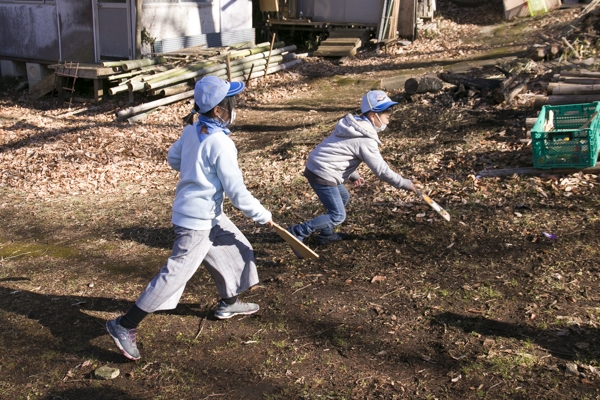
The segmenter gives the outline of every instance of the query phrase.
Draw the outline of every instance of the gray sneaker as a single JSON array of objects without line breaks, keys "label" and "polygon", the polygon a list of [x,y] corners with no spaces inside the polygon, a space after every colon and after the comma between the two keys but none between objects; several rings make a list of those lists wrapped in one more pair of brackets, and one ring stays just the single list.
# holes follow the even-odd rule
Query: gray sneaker
[{"label": "gray sneaker", "polygon": [[218,304],[214,316],[219,319],[228,319],[236,315],[247,315],[255,313],[259,310],[259,306],[254,303],[248,303],[242,302],[238,299],[235,304],[229,305],[221,300]]},{"label": "gray sneaker", "polygon": [[136,329],[132,329],[128,330],[119,324],[121,316],[106,323],[106,329],[114,341],[117,346],[128,359],[133,360],[137,360],[141,357],[136,344]]}]

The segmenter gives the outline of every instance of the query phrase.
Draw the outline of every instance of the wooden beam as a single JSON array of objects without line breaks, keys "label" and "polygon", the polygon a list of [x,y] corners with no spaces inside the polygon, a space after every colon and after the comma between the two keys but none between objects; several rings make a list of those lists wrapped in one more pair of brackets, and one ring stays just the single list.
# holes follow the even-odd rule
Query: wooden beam
[{"label": "wooden beam", "polygon": [[398,21],[398,28],[399,36],[414,41],[415,37],[416,17],[417,4],[417,0],[400,0],[399,16]]},{"label": "wooden beam", "polygon": [[499,177],[510,176],[514,174],[521,175],[567,175],[581,172],[585,174],[596,174],[600,172],[600,166],[595,166],[582,169],[568,168],[562,168],[542,169],[530,167],[511,168],[505,169],[487,170],[479,171],[476,176],[483,177]]},{"label": "wooden beam", "polygon": [[56,81],[56,75],[53,73],[51,73],[31,87],[30,88],[30,95],[32,99],[38,99],[47,94],[51,92],[55,89]]}]

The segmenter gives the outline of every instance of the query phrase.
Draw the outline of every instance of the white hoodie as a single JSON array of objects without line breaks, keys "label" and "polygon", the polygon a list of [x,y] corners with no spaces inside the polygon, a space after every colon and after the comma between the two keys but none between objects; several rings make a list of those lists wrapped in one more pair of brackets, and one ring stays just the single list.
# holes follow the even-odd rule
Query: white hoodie
[{"label": "white hoodie", "polygon": [[237,150],[232,140],[223,131],[217,131],[207,135],[201,142],[197,132],[197,122],[193,125],[188,125],[184,130],[181,136],[168,151],[167,161],[172,168],[180,172],[180,180],[176,189],[176,195],[173,205],[172,224],[194,230],[208,230],[217,224],[219,217],[222,212],[222,206],[225,194],[230,199],[233,205],[244,213],[244,215],[259,223],[264,224],[271,220],[271,215],[247,189],[244,183],[242,174],[239,168],[237,158]]}]

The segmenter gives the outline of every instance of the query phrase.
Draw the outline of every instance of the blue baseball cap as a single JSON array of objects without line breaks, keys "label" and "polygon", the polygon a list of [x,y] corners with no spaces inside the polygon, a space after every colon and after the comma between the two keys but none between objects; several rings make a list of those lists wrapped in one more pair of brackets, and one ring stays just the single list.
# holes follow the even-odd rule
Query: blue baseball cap
[{"label": "blue baseball cap", "polygon": [[228,82],[216,76],[208,75],[196,82],[194,92],[194,101],[198,106],[201,113],[205,113],[211,110],[221,102],[224,98],[234,96],[242,92],[245,88],[245,84],[242,82]]},{"label": "blue baseball cap", "polygon": [[361,106],[361,111],[363,114],[370,111],[377,112],[382,112],[386,110],[390,107],[397,105],[398,103],[393,101],[388,97],[384,91],[378,90],[372,90],[365,94],[362,99]]}]

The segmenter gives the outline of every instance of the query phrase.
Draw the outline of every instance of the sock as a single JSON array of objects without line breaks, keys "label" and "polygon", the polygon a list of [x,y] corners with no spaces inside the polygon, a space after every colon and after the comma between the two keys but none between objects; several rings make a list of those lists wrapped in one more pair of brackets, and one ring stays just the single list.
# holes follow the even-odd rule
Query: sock
[{"label": "sock", "polygon": [[142,310],[136,305],[134,304],[126,314],[122,316],[119,322],[121,326],[129,330],[137,328],[140,323],[148,314],[148,313]]},{"label": "sock", "polygon": [[222,301],[229,305],[235,304],[237,300],[237,296],[233,296],[235,297],[226,298],[222,298]]}]

